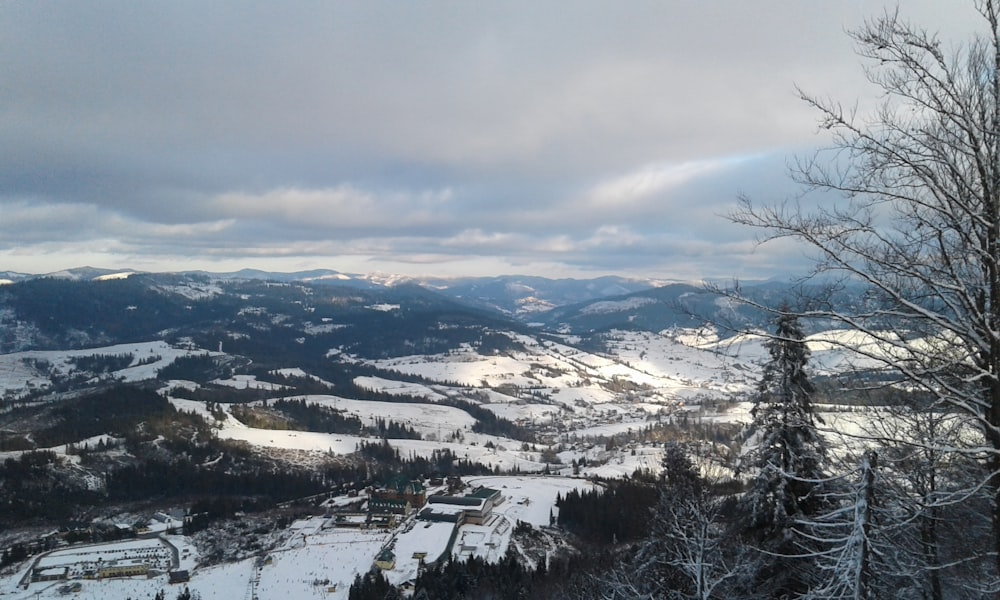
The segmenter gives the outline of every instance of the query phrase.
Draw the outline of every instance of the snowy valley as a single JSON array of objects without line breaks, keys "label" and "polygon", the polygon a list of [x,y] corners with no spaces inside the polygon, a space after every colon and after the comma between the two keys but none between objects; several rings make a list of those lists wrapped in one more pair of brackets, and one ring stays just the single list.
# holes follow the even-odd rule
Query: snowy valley
[{"label": "snowy valley", "polygon": [[[674,300],[642,296],[595,300],[574,309],[575,324],[542,327],[410,287],[337,286],[324,283],[131,275],[78,281],[21,282],[0,289],[7,354],[0,354],[0,458],[9,473],[31,472],[6,488],[63,496],[65,506],[56,511],[20,499],[4,525],[0,595],[12,597],[146,598],[166,589],[170,598],[186,589],[203,598],[298,597],[346,598],[354,579],[374,569],[400,590],[410,590],[427,565],[476,557],[495,564],[512,555],[533,568],[573,551],[573,535],[559,524],[559,499],[569,493],[604,489],[608,482],[659,477],[667,443],[683,442],[693,449],[703,472],[731,481],[752,393],[766,357],[764,320],[737,335],[695,320],[672,302],[692,295],[688,286]],[[848,368],[842,333],[818,330],[808,337],[816,378],[831,377]],[[618,323],[635,323],[636,310],[665,327],[581,329],[582,317],[625,315]],[[496,492],[488,508],[469,499]],[[852,408],[829,405],[833,419]],[[260,481],[278,477],[275,492]],[[541,291],[518,288],[533,298]],[[56,326],[39,316],[59,317]]]}]

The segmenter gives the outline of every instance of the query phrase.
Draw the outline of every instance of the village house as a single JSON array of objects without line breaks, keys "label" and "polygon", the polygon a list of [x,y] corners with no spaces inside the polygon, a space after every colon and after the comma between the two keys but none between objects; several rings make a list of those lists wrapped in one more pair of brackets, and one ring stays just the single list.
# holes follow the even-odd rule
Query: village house
[{"label": "village house", "polygon": [[190,574],[188,570],[176,570],[168,572],[168,582],[171,584],[185,583],[190,581]]},{"label": "village house", "polygon": [[380,552],[375,561],[375,565],[380,569],[385,570],[391,570],[395,567],[396,559],[394,552],[388,548]]}]

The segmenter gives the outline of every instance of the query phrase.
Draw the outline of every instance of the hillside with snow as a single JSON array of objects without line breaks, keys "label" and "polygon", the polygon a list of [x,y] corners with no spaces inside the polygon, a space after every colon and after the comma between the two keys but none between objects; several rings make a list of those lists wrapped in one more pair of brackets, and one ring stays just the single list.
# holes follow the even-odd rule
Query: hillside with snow
[{"label": "hillside with snow", "polygon": [[[0,299],[0,320],[4,325],[0,363],[0,458],[12,483],[0,488],[10,509],[1,538],[0,593],[41,597],[151,597],[184,570],[187,587],[207,598],[243,598],[250,594],[345,598],[354,578],[376,568],[396,587],[410,586],[430,557],[477,558],[496,564],[510,553],[534,569],[544,557],[574,553],[566,532],[552,527],[561,495],[659,475],[666,446],[679,441],[697,450],[700,470],[731,480],[753,391],[767,355],[766,323],[690,286],[651,287],[646,283],[519,280],[426,285],[316,271],[269,279],[266,273],[169,275],[87,270],[45,279],[13,278]],[[429,521],[411,506],[394,517],[379,513],[378,491],[401,479],[447,493],[457,486],[500,490],[503,499],[482,522],[455,524],[456,509],[439,506]],[[811,374],[820,379],[853,368],[878,369],[878,342],[839,331],[817,331],[808,336]],[[706,324],[692,315],[707,307],[748,325],[742,333]],[[88,528],[51,532],[18,525],[30,521],[62,526],[66,514],[89,520]],[[840,427],[855,431],[865,423],[830,406]],[[89,578],[101,564],[125,560],[102,581]],[[71,552],[56,549],[62,539],[92,543]],[[150,542],[104,541],[124,534]],[[871,358],[860,364],[853,349],[863,347]]]}]

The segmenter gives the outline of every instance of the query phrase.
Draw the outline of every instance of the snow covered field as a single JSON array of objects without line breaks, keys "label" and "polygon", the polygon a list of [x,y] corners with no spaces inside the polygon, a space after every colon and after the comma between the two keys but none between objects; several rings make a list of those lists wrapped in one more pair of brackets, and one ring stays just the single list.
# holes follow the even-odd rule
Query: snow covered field
[{"label": "snow covered field", "polygon": [[[270,430],[227,425],[218,431],[219,438],[245,441],[254,446],[309,451],[320,453],[349,454],[356,451],[362,442],[376,442],[376,438],[364,438],[352,435],[280,430]],[[487,447],[484,443],[464,443],[423,440],[393,439],[388,441],[391,446],[398,449],[402,457],[418,456],[430,458],[435,450],[448,449],[459,458],[506,470],[516,469],[527,472],[539,472],[545,469],[545,464],[537,459],[538,453]],[[484,441],[497,441],[508,444],[521,444],[508,439],[476,434],[477,439]]]},{"label": "snow covered field", "polygon": [[413,428],[425,438],[443,439],[450,432],[458,430],[471,434],[471,430],[476,421],[471,415],[460,409],[442,405],[368,401],[348,399],[326,395],[308,395],[303,397],[307,403],[329,407],[357,417],[366,425],[373,425],[377,419],[390,420]]},{"label": "snow covered field", "polygon": [[286,388],[284,386],[268,382],[258,380],[256,376],[250,375],[235,375],[228,379],[218,379],[211,382],[216,385],[220,385],[230,387],[237,389],[254,389],[270,391],[279,391]]},{"label": "snow covered field", "polygon": [[537,527],[549,525],[550,511],[557,517],[558,513],[555,507],[556,496],[576,489],[581,490],[594,488],[594,484],[587,480],[576,478],[541,476],[487,476],[464,478],[470,486],[481,486],[499,490],[506,498],[504,503],[495,508],[495,512],[503,515],[512,522],[522,521]]},{"label": "snow covered field", "polygon": [[179,357],[207,353],[203,350],[173,346],[163,341],[124,344],[80,350],[31,351],[4,354],[0,354],[0,397],[15,399],[28,393],[51,387],[54,379],[67,377],[75,371],[73,360],[81,357],[102,356],[132,355],[132,363],[128,367],[105,375],[106,379],[127,382],[134,382],[154,379],[160,369],[170,364]]}]

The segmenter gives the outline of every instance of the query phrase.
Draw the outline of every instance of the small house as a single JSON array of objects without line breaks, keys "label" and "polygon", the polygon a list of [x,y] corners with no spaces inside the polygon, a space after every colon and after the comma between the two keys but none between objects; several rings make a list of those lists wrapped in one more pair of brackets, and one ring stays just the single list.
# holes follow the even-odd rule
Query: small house
[{"label": "small house", "polygon": [[190,574],[188,570],[177,570],[168,572],[168,580],[170,584],[174,584],[185,583],[190,581]]}]

